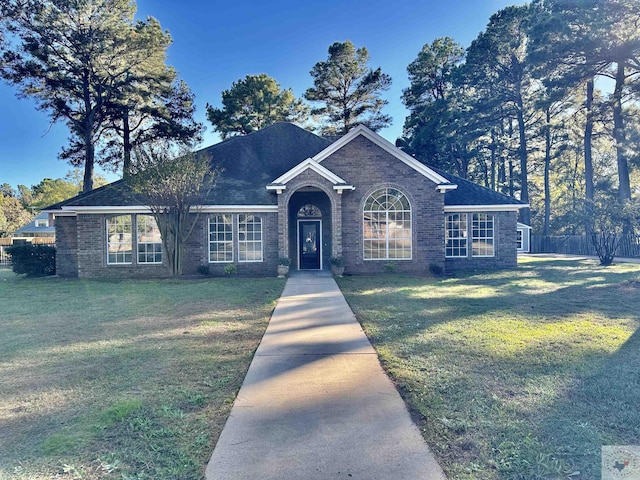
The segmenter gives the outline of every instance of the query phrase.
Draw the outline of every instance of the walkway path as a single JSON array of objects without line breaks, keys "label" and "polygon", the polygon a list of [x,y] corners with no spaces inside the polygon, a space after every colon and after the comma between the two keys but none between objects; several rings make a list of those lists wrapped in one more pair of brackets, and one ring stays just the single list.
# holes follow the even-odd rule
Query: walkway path
[{"label": "walkway path", "polygon": [[250,367],[206,470],[206,480],[324,480],[331,479],[398,480],[445,479],[442,471],[414,425],[397,391],[380,366],[376,354],[332,277],[326,273],[295,275],[289,279]]}]

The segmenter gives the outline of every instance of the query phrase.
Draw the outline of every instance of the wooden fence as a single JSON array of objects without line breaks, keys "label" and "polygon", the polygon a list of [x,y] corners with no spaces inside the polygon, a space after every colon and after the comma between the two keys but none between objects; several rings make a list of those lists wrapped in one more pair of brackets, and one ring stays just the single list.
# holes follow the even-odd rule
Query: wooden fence
[{"label": "wooden fence", "polygon": [[[586,236],[576,235],[556,236],[531,235],[531,253],[551,253],[581,255],[589,255],[593,256],[597,255],[594,247],[590,239]],[[616,252],[616,257],[629,257],[640,258],[640,235],[621,235],[619,247]]]}]

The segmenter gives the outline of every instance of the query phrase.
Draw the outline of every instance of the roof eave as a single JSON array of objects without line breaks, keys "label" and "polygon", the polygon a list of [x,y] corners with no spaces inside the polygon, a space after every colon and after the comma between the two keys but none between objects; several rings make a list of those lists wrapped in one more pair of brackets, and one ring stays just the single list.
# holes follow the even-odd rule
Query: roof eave
[{"label": "roof eave", "polygon": [[444,205],[444,212],[477,212],[500,211],[518,211],[523,208],[528,208],[530,204],[497,204],[485,205],[478,204],[474,205]]}]

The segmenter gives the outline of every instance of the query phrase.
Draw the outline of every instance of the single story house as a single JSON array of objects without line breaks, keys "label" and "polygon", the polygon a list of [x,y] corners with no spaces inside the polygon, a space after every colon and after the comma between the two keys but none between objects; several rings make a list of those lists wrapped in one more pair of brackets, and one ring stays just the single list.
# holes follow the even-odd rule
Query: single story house
[{"label": "single story house", "polygon": [[[280,257],[289,257],[294,270],[329,270],[331,257],[343,257],[346,274],[364,274],[382,272],[390,268],[403,273],[422,274],[435,267],[447,272],[465,269],[500,269],[516,267],[516,226],[518,209],[528,206],[519,201],[423,164],[364,126],[358,126],[345,135],[331,141],[289,123],[278,123],[248,135],[234,137],[199,151],[211,158],[212,166],[220,170],[216,185],[199,209],[198,223],[189,241],[183,264],[183,274],[196,274],[200,265],[208,265],[213,274],[222,274],[226,265],[235,264],[239,275],[275,275]],[[47,208],[55,220],[57,243],[57,271],[60,275],[86,277],[129,277],[162,276],[168,273],[157,227],[148,207],[128,191],[126,181],[121,180]]]}]

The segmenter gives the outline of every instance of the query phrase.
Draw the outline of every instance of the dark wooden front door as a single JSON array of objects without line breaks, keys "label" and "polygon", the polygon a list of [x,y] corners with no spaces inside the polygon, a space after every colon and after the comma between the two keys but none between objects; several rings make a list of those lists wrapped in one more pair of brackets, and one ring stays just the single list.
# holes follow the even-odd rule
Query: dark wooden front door
[{"label": "dark wooden front door", "polygon": [[321,236],[320,221],[299,221],[299,269],[321,269]]}]

